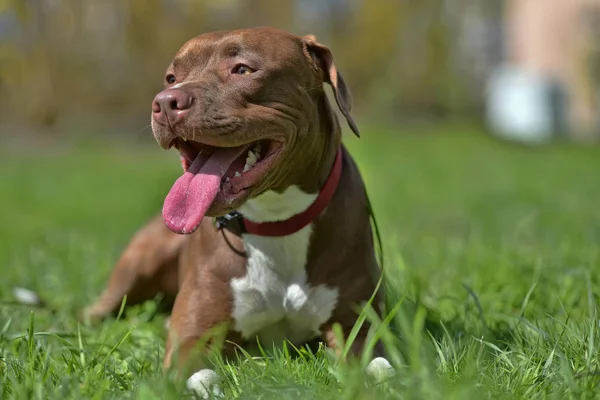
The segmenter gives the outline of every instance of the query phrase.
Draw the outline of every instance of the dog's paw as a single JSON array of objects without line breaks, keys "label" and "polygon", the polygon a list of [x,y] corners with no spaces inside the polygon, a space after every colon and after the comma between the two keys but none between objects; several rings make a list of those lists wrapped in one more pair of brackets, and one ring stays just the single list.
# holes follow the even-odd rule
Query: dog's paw
[{"label": "dog's paw", "polygon": [[219,383],[220,378],[214,370],[210,369],[202,369],[191,376],[186,382],[186,387],[202,399],[207,399],[211,398],[211,392],[214,398],[219,398],[223,396]]},{"label": "dog's paw", "polygon": [[372,360],[368,365],[365,371],[369,377],[377,382],[380,382],[394,375],[395,374],[395,370],[388,360],[382,357],[377,357]]}]

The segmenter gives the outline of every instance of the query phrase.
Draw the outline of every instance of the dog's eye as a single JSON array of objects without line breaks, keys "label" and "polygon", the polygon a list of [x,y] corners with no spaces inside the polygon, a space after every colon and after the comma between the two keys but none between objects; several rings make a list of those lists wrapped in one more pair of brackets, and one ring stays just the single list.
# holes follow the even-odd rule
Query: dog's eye
[{"label": "dog's eye", "polygon": [[250,74],[254,72],[255,71],[246,65],[242,64],[238,64],[233,68],[232,73],[235,74],[245,75]]},{"label": "dog's eye", "polygon": [[172,84],[176,82],[176,77],[172,74],[168,74],[166,77],[166,81],[168,84]]}]

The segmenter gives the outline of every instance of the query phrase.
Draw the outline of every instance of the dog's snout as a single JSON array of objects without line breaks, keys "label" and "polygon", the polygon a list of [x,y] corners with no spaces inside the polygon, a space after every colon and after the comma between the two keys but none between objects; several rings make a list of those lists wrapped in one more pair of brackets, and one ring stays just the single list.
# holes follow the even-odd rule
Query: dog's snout
[{"label": "dog's snout", "polygon": [[155,121],[164,125],[174,125],[185,117],[189,110],[193,102],[192,96],[180,89],[166,89],[155,96],[152,106],[153,116]]}]

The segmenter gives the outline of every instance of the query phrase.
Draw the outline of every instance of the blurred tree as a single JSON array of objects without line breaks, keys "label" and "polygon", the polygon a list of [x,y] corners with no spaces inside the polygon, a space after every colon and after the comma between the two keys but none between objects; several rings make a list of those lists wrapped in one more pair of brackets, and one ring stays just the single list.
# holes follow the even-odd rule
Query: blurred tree
[{"label": "blurred tree", "polygon": [[[43,5],[25,1],[17,1],[5,0],[4,14],[8,14],[16,19],[17,25],[23,34],[19,39],[12,43],[3,43],[0,52],[0,57],[4,58],[1,73],[3,84],[9,93],[10,104],[4,104],[11,114],[30,119],[35,123],[45,125],[52,124],[56,119],[58,110],[53,75],[56,70],[56,65],[50,56],[54,43],[51,35],[46,34],[50,27],[54,27],[51,20],[43,10]],[[63,15],[59,9],[54,17],[58,20],[62,19]]]},{"label": "blurred tree", "polygon": [[242,0],[237,3],[238,5],[239,27],[248,27],[264,25],[271,25],[281,29],[294,30],[294,16],[295,6],[294,1],[286,0]]},{"label": "blurred tree", "polygon": [[[332,17],[334,29],[330,46],[333,50],[338,63],[350,82],[355,99],[354,101],[358,107],[365,105],[371,84],[383,84],[381,78],[390,64],[390,60],[398,48],[399,33],[404,25],[408,7],[407,2],[380,0],[362,0],[356,2],[351,14],[347,8],[337,16]],[[387,90],[393,91],[396,89],[387,85]],[[342,6],[338,5],[337,10]],[[343,20],[338,17],[343,16]]]},{"label": "blurred tree", "polygon": [[[163,20],[162,0],[129,0],[124,3],[126,8],[122,11],[126,14],[124,36],[129,62],[133,62],[129,69],[131,77],[142,82],[151,82],[162,83],[162,74],[165,67],[161,50],[165,50],[162,44],[162,34],[168,35],[172,27]],[[135,84],[131,86],[135,91],[130,92],[129,102],[134,101],[140,96],[150,96],[156,87],[155,85],[145,85]]]},{"label": "blurred tree", "polygon": [[493,45],[505,0],[429,0],[413,1],[391,0],[48,0],[0,0],[0,86],[9,96],[2,96],[1,118],[10,117],[49,125],[59,117],[89,114],[110,114],[112,119],[122,114],[147,116],[150,100],[161,86],[164,70],[175,52],[187,39],[207,31],[264,25],[272,25],[301,35],[311,33],[333,50],[337,64],[351,86],[357,111],[372,111],[380,119],[412,114],[442,115],[459,112],[475,113],[482,104],[483,85],[491,67],[498,62]]}]

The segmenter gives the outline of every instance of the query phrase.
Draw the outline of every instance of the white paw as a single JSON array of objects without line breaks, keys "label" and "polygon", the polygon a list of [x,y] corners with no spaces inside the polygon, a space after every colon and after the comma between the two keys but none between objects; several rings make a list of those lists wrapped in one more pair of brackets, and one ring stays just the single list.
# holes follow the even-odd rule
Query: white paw
[{"label": "white paw", "polygon": [[186,384],[187,388],[203,399],[209,399],[211,392],[215,398],[223,396],[219,383],[220,378],[216,372],[211,369],[203,369],[193,374],[190,378],[187,379]]},{"label": "white paw", "polygon": [[394,375],[395,374],[395,370],[388,360],[382,357],[377,357],[372,360],[368,365],[366,369],[367,375],[376,381],[380,382]]}]

